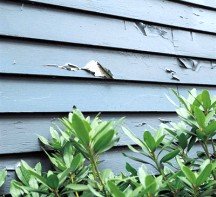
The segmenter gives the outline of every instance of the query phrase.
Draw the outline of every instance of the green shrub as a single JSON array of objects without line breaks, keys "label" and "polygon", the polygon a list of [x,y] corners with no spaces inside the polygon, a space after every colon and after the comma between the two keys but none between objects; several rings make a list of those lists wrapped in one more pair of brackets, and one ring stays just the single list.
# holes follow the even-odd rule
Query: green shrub
[{"label": "green shrub", "polygon": [[[35,197],[42,196],[51,196],[55,197],[64,196],[88,197],[93,196],[133,197],[174,196],[212,196],[216,195],[216,164],[215,159],[216,155],[214,138],[216,131],[216,98],[211,97],[206,89],[198,95],[194,88],[189,94],[188,98],[183,97],[174,91],[181,105],[177,107],[176,111],[181,121],[178,123],[161,124],[158,130],[148,131],[144,131],[142,139],[137,138],[133,133],[126,128],[122,127],[126,135],[133,140],[136,146],[128,146],[130,150],[136,153],[137,157],[126,154],[124,156],[142,164],[138,170],[126,162],[126,169],[128,173],[122,173],[115,175],[111,169],[99,170],[100,159],[100,155],[114,146],[119,139],[117,129],[123,120],[113,121],[103,121],[97,116],[91,122],[89,117],[85,118],[80,111],[74,110],[68,117],[61,120],[64,130],[57,127],[50,129],[51,140],[48,140],[41,136],[39,138],[43,145],[44,150],[53,166],[52,170],[43,173],[40,162],[33,168],[29,166],[26,162],[22,161],[20,167],[15,170],[19,180],[13,180],[11,183],[11,192],[12,196],[31,196]],[[152,174],[148,168],[150,166],[156,173]],[[200,144],[201,150],[197,151],[196,149]],[[197,154],[190,154],[195,151]]]}]

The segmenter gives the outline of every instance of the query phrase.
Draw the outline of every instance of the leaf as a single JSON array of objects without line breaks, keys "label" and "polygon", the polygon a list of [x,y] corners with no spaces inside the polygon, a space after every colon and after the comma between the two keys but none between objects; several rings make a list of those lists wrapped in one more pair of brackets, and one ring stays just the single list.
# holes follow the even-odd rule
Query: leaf
[{"label": "leaf", "polygon": [[89,189],[88,185],[80,184],[69,184],[65,187],[68,189],[70,189],[74,191],[82,191],[89,190]]},{"label": "leaf", "polygon": [[83,119],[81,119],[79,115],[74,111],[72,119],[72,123],[74,130],[76,133],[78,138],[83,144],[84,145],[88,145],[89,143],[90,138],[89,137],[89,133],[90,129],[88,125],[90,123],[88,123]]},{"label": "leaf", "polygon": [[126,170],[131,173],[132,176],[137,176],[137,170],[130,165],[130,164],[126,162]]},{"label": "leaf", "polygon": [[152,164],[139,158],[134,157],[126,154],[127,153],[122,153],[124,156],[129,158],[133,160],[141,163],[146,164],[152,165]]},{"label": "leaf", "polygon": [[208,164],[199,174],[196,181],[196,185],[200,186],[200,185],[206,181],[209,177],[212,171],[212,164]]},{"label": "leaf", "polygon": [[153,152],[156,150],[156,144],[154,139],[149,131],[145,131],[144,134],[144,136],[143,137],[146,144],[152,153]]},{"label": "leaf", "polygon": [[7,174],[7,172],[4,168],[4,170],[1,170],[0,173],[0,187],[4,184]]},{"label": "leaf", "polygon": [[196,177],[194,173],[189,169],[191,168],[187,168],[189,167],[183,165],[181,169],[184,174],[188,180],[189,180],[191,184],[195,185],[196,183]]},{"label": "leaf", "polygon": [[178,140],[179,144],[183,150],[187,147],[187,138],[185,134],[183,133],[181,133],[179,137],[178,135]]},{"label": "leaf", "polygon": [[175,150],[171,152],[170,152],[163,157],[160,161],[162,163],[164,163],[172,159],[177,156],[180,151],[181,150],[177,149]]},{"label": "leaf", "polygon": [[72,172],[76,171],[79,166],[84,162],[84,159],[81,153],[80,153],[76,155],[73,160],[71,164],[71,166],[72,167],[68,168],[61,173],[58,174],[58,178],[60,183],[59,182],[60,186],[65,180],[70,172]]},{"label": "leaf", "polygon": [[196,141],[196,136],[195,135],[191,136],[191,137],[188,144],[187,151],[188,153],[190,150],[194,145]]},{"label": "leaf", "polygon": [[212,122],[206,127],[204,131],[205,131],[206,134],[210,134],[210,136],[213,132],[213,135],[216,130],[216,121],[214,121]]},{"label": "leaf", "polygon": [[112,181],[108,181],[107,183],[110,190],[113,196],[114,197],[125,197],[125,195]]},{"label": "leaf", "polygon": [[157,184],[155,180],[155,177],[151,175],[147,175],[145,179],[145,182],[146,188],[148,191],[149,192],[152,194],[154,194],[156,192],[157,188]]},{"label": "leaf", "polygon": [[187,110],[188,111],[190,111],[188,107],[187,102],[182,96],[180,96],[178,92],[173,89],[172,90],[173,92],[177,98],[178,98],[179,102],[183,104]]},{"label": "leaf", "polygon": [[45,145],[50,146],[49,142],[48,141],[45,137],[38,135],[39,140]]},{"label": "leaf", "polygon": [[196,119],[198,124],[201,128],[205,128],[205,116],[203,112],[197,107],[195,107],[194,110],[194,115]]},{"label": "leaf", "polygon": [[96,142],[95,140],[94,149],[95,153],[102,153],[104,149],[105,150],[107,148],[107,144],[108,146],[112,140],[114,136],[115,132],[114,130],[109,130],[105,132],[102,131],[100,137],[96,139],[98,140]]},{"label": "leaf", "polygon": [[208,110],[210,108],[211,104],[211,100],[209,92],[207,90],[203,90],[202,95],[203,106],[205,110]]},{"label": "leaf", "polygon": [[59,186],[59,180],[57,176],[58,175],[52,174],[48,176],[47,179],[47,184],[48,184],[50,188],[55,189],[57,189]]},{"label": "leaf", "polygon": [[124,127],[122,127],[123,130],[126,135],[138,145],[141,147],[145,147],[142,141],[135,136],[132,132]]},{"label": "leaf", "polygon": [[165,136],[166,135],[163,135],[159,137],[156,142],[156,148],[161,144]]},{"label": "leaf", "polygon": [[49,188],[50,188],[48,184],[47,183],[46,179],[43,177],[39,175],[39,174],[32,170],[29,170],[29,173],[34,177],[40,182]]}]

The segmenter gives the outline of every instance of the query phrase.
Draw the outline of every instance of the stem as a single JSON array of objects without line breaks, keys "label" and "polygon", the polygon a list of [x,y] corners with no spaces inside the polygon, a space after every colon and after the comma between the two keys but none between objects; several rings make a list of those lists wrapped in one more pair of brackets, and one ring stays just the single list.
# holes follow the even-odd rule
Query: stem
[{"label": "stem", "polygon": [[206,141],[202,142],[204,143],[201,143],[206,154],[209,159],[211,160],[210,154],[208,150],[208,148],[206,144]]},{"label": "stem", "polygon": [[193,184],[194,197],[197,197],[199,193],[197,187],[196,188]]},{"label": "stem", "polygon": [[[152,158],[156,165],[158,171],[162,176],[165,181],[167,181],[167,180],[164,173],[163,168],[162,170],[160,163],[159,165],[158,160],[154,152],[151,153],[152,157]],[[176,196],[176,192],[171,185],[167,182],[167,184],[169,188],[173,194],[174,197]]]},{"label": "stem", "polygon": [[[72,184],[74,182],[73,175],[71,175],[70,177],[71,179]],[[74,192],[76,196],[76,197],[80,197],[79,196],[78,192]]]},{"label": "stem", "polygon": [[93,155],[91,148],[89,146],[89,152],[90,158],[89,158],[91,163],[93,172],[93,177],[94,175],[95,181],[98,177],[100,183],[102,187],[102,189],[104,193],[105,197],[107,196],[104,183],[103,183],[100,173],[98,169],[97,163],[94,157],[94,153]]},{"label": "stem", "polygon": [[[212,159],[209,152],[207,145],[207,142],[205,141],[203,142],[201,142],[201,144],[206,154],[210,161],[212,161]],[[216,173],[215,175],[214,171],[212,171],[212,175],[214,179],[215,181],[216,179]]]},{"label": "stem", "polygon": [[58,190],[53,190],[55,197],[60,197],[59,193],[58,195]]},{"label": "stem", "polygon": [[213,153],[214,158],[216,156],[216,152],[214,144],[213,138],[211,138],[211,141]]}]

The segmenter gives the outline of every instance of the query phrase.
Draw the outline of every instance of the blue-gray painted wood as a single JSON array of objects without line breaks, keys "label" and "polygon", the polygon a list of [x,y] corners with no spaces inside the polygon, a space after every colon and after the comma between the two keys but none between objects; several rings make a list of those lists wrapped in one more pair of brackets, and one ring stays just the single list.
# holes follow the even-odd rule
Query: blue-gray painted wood
[{"label": "blue-gray painted wood", "polygon": [[15,77],[17,76],[12,77],[2,76],[0,79],[0,89],[1,95],[0,112],[66,112],[71,111],[74,105],[81,110],[87,112],[91,112],[98,111],[107,112],[111,111],[115,112],[122,111],[174,111],[174,107],[170,104],[164,93],[169,94],[169,88],[176,88],[176,86],[167,85],[127,83],[125,82],[121,83],[113,81],[102,80],[98,81],[92,80],[78,80],[58,78],[49,78]]},{"label": "blue-gray painted wood", "polygon": [[[139,0],[135,3],[131,0],[86,1],[46,0],[39,0],[33,5],[29,3],[6,1],[0,1],[0,96],[0,168],[9,168],[9,175],[5,186],[0,190],[0,194],[8,193],[10,180],[15,177],[14,168],[21,159],[26,160],[32,165],[39,161],[43,163],[44,169],[50,169],[48,161],[41,152],[36,133],[49,138],[49,127],[52,122],[57,122],[53,118],[65,116],[75,105],[92,116],[101,110],[103,119],[117,118],[127,115],[126,124],[137,136],[142,137],[142,131],[149,126],[141,124],[145,122],[155,128],[160,124],[159,117],[168,120],[176,120],[175,109],[165,96],[167,93],[171,98],[170,88],[177,88],[181,94],[186,95],[188,89],[195,87],[199,89],[208,89],[215,93],[216,89],[215,69],[210,69],[215,66],[216,54],[216,24],[215,20],[216,14],[212,9],[203,9],[200,5],[214,9],[215,1],[187,0],[177,1],[147,0]],[[55,68],[44,66],[46,64],[63,64],[69,62],[82,66],[92,59],[98,61],[113,72],[115,80],[96,79],[95,77],[81,71],[77,72],[69,72]],[[115,148],[103,155],[101,168],[111,168],[117,173],[124,170],[125,161],[131,161],[124,158],[121,152],[128,151],[125,145],[133,143],[120,131],[121,139]],[[182,56],[199,58],[201,68],[197,71],[180,68],[177,58]],[[166,68],[176,71],[176,74],[180,81],[171,80],[171,75],[165,72]],[[141,31],[136,22],[140,20],[151,24]],[[190,153],[194,155],[199,146]],[[133,163],[135,168],[141,165],[137,163]],[[185,84],[197,84],[191,86]]]},{"label": "blue-gray painted wood", "polygon": [[[186,28],[194,30],[198,30],[215,33],[216,27],[216,16],[214,11],[199,8],[185,5],[181,4],[177,1],[159,0],[136,0],[136,3],[132,0],[108,0],[104,1],[98,0],[85,1],[81,0],[72,1],[64,0],[30,0],[30,2],[34,2],[44,3],[50,5],[56,5],[62,7],[71,8],[105,14],[139,20],[152,22],[161,24],[165,25],[169,25],[177,27]],[[208,3],[211,4],[216,5],[214,1],[213,3]]]},{"label": "blue-gray painted wood", "polygon": [[[40,144],[38,140],[38,135],[42,135],[48,139],[50,138],[49,128],[54,124],[61,125],[57,119],[63,116],[67,116],[67,114],[20,114],[18,117],[15,113],[14,115],[0,115],[0,143],[3,148],[0,149],[0,154],[4,154],[24,152],[32,152],[41,151]],[[107,114],[105,113],[101,116],[103,120],[118,119],[122,117],[125,117],[124,125],[128,127],[132,131],[139,137],[142,138],[143,130],[147,129],[153,130],[149,126],[157,128],[161,122],[159,118],[169,121],[176,121],[176,115],[173,113],[159,113],[155,114],[143,113],[123,113]],[[117,146],[121,146],[130,144],[132,145],[134,144],[122,131],[119,127],[119,135],[120,139]],[[97,114],[87,114],[91,117],[93,117]]]},{"label": "blue-gray painted wood", "polygon": [[[190,4],[194,4],[196,7],[196,5],[199,6],[203,6],[203,7],[216,9],[216,1],[214,0],[179,0],[179,2],[189,3]],[[171,1],[175,1],[177,0],[173,0]]]},{"label": "blue-gray painted wood", "polygon": [[[172,106],[165,95],[169,95],[172,99],[174,97],[170,89],[172,88],[176,89],[177,85],[166,85],[156,84],[120,82],[104,80],[81,80],[57,78],[51,78],[13,77],[2,76],[0,79],[0,90],[1,96],[0,111],[5,113],[10,112],[66,112],[70,111],[74,105],[81,110],[85,112],[111,112],[128,111],[133,112],[158,111],[162,112],[166,111],[172,112],[176,109]],[[180,94],[186,95],[189,93],[186,91],[194,86],[179,86],[178,87]],[[214,93],[215,93],[216,89],[215,87],[201,87],[208,89]]]},{"label": "blue-gray painted wood", "polygon": [[[199,63],[200,69],[196,71],[190,69],[186,69],[181,67],[177,57],[172,57],[166,56],[127,52],[84,47],[61,45],[63,44],[42,43],[27,41],[19,41],[8,39],[0,39],[0,57],[5,57],[0,59],[0,73],[28,74],[39,75],[62,76],[71,77],[94,78],[94,76],[84,71],[73,72],[53,67],[46,66],[44,65],[53,64],[62,65],[69,62],[82,67],[88,62],[93,59],[101,63],[105,67],[111,70],[115,79],[122,80],[144,81],[155,82],[190,84],[216,85],[216,69],[211,69],[215,61],[207,61],[196,59]],[[166,72],[166,69],[170,69],[176,72],[176,75],[179,77],[180,81],[173,80],[171,74]]]},{"label": "blue-gray painted wood", "polygon": [[98,46],[140,51],[144,51],[174,55],[179,55],[205,58],[216,59],[215,50],[216,52],[216,35],[212,35],[163,27],[150,25],[145,28],[145,32],[144,35],[134,22],[94,15],[67,11],[63,10],[51,9],[29,5],[22,7],[22,3],[6,3],[0,2],[0,10],[1,8],[0,17],[0,35],[4,35],[18,37],[23,37],[35,39],[40,39],[63,42]]}]

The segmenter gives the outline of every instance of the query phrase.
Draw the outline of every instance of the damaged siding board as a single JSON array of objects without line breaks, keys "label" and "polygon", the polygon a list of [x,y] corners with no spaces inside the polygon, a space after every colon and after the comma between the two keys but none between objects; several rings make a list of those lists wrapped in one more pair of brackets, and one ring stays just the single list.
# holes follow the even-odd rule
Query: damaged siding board
[{"label": "damaged siding board", "polygon": [[[114,0],[101,1],[95,0],[88,1],[78,0],[74,1],[62,0],[30,0],[35,3],[35,2],[44,3],[50,5],[54,5],[62,7],[71,8],[93,12],[101,14],[106,14],[118,17],[123,17],[133,19],[140,20],[157,23],[165,25],[176,26],[189,29],[205,31],[215,33],[216,25],[216,16],[214,11],[206,9],[202,9],[198,7],[194,7],[182,4],[176,1],[160,0],[136,0],[136,3],[132,0],[122,0],[118,1]],[[216,1],[208,0],[209,4],[207,1],[202,3],[202,4],[211,6],[216,8]],[[196,0],[192,1],[193,3],[200,2]]]},{"label": "damaged siding board", "polygon": [[[0,112],[67,112],[71,111],[74,106],[85,112],[117,112],[121,111],[123,112],[128,111],[133,112],[158,111],[165,112],[163,111],[173,112],[175,109],[167,99],[166,94],[172,98],[174,97],[169,88],[177,88],[177,85],[169,85],[123,82],[122,83],[102,80],[92,81],[94,80],[82,80],[55,78],[17,77],[12,77],[2,76],[0,80],[0,89],[1,95]],[[178,89],[181,94],[185,95],[189,92],[186,91],[194,86],[183,86],[179,85]],[[209,89],[214,95],[216,92],[216,87],[197,87],[197,89]],[[129,98],[128,95],[132,95]]]},{"label": "damaged siding board", "polygon": [[[21,10],[20,8],[21,4],[17,3],[9,3],[5,4],[1,2],[0,5],[1,10],[0,15],[4,20],[0,21],[0,34],[8,36],[31,38],[36,39],[72,43],[78,44],[104,47],[139,51],[143,51],[173,55],[191,56],[195,57],[216,59],[215,51],[216,49],[216,35],[212,35],[181,30],[164,27],[147,25],[148,33],[146,37],[134,22],[92,15],[84,13],[79,13],[33,6],[27,5]],[[61,21],[61,23],[54,23],[57,21]],[[31,24],[31,28],[29,28],[29,24]],[[116,31],[110,31],[111,29]]]},{"label": "damaged siding board", "polygon": [[[0,73],[4,73],[40,75],[60,76],[71,77],[96,78],[92,75],[83,71],[78,71],[74,72],[52,67],[44,66],[50,64],[57,64],[61,65],[67,62],[70,62],[81,67],[83,66],[93,58],[112,71],[115,79],[154,82],[156,82],[190,84],[216,85],[216,69],[211,66],[215,61],[211,60],[207,61],[196,59],[199,63],[199,70],[195,71],[191,69],[186,69],[182,67],[178,57],[145,54],[102,49],[98,49],[93,47],[83,47],[62,45],[62,44],[41,43],[29,41],[23,41],[7,39],[0,39],[0,56],[5,58],[0,59]],[[175,81],[171,79],[171,75],[165,71],[167,69],[173,70],[180,79],[180,81]],[[188,59],[192,61],[192,58]]]},{"label": "damaged siding board", "polygon": [[[38,136],[39,135],[43,136],[49,139],[50,138],[49,127],[54,123],[60,126],[62,125],[58,122],[58,118],[67,116],[67,114],[54,114],[20,114],[18,118],[17,115],[0,115],[0,127],[1,133],[0,144],[4,148],[0,149],[0,154],[5,154],[25,152],[32,152],[41,151],[41,144],[39,143]],[[174,121],[176,120],[176,113],[151,113],[153,114],[145,113],[117,113],[113,114],[105,113],[101,115],[102,120],[118,119],[122,117],[126,117],[124,122],[130,130],[134,131],[134,132],[138,137],[142,137],[143,130],[148,129],[152,126],[156,128],[161,123],[160,118],[169,121],[171,120]],[[131,145],[135,144],[120,130],[119,137],[120,135],[120,140],[117,145],[118,146]],[[90,115],[91,118],[98,114],[89,113],[85,115]],[[16,146],[13,144],[16,140]]]}]

